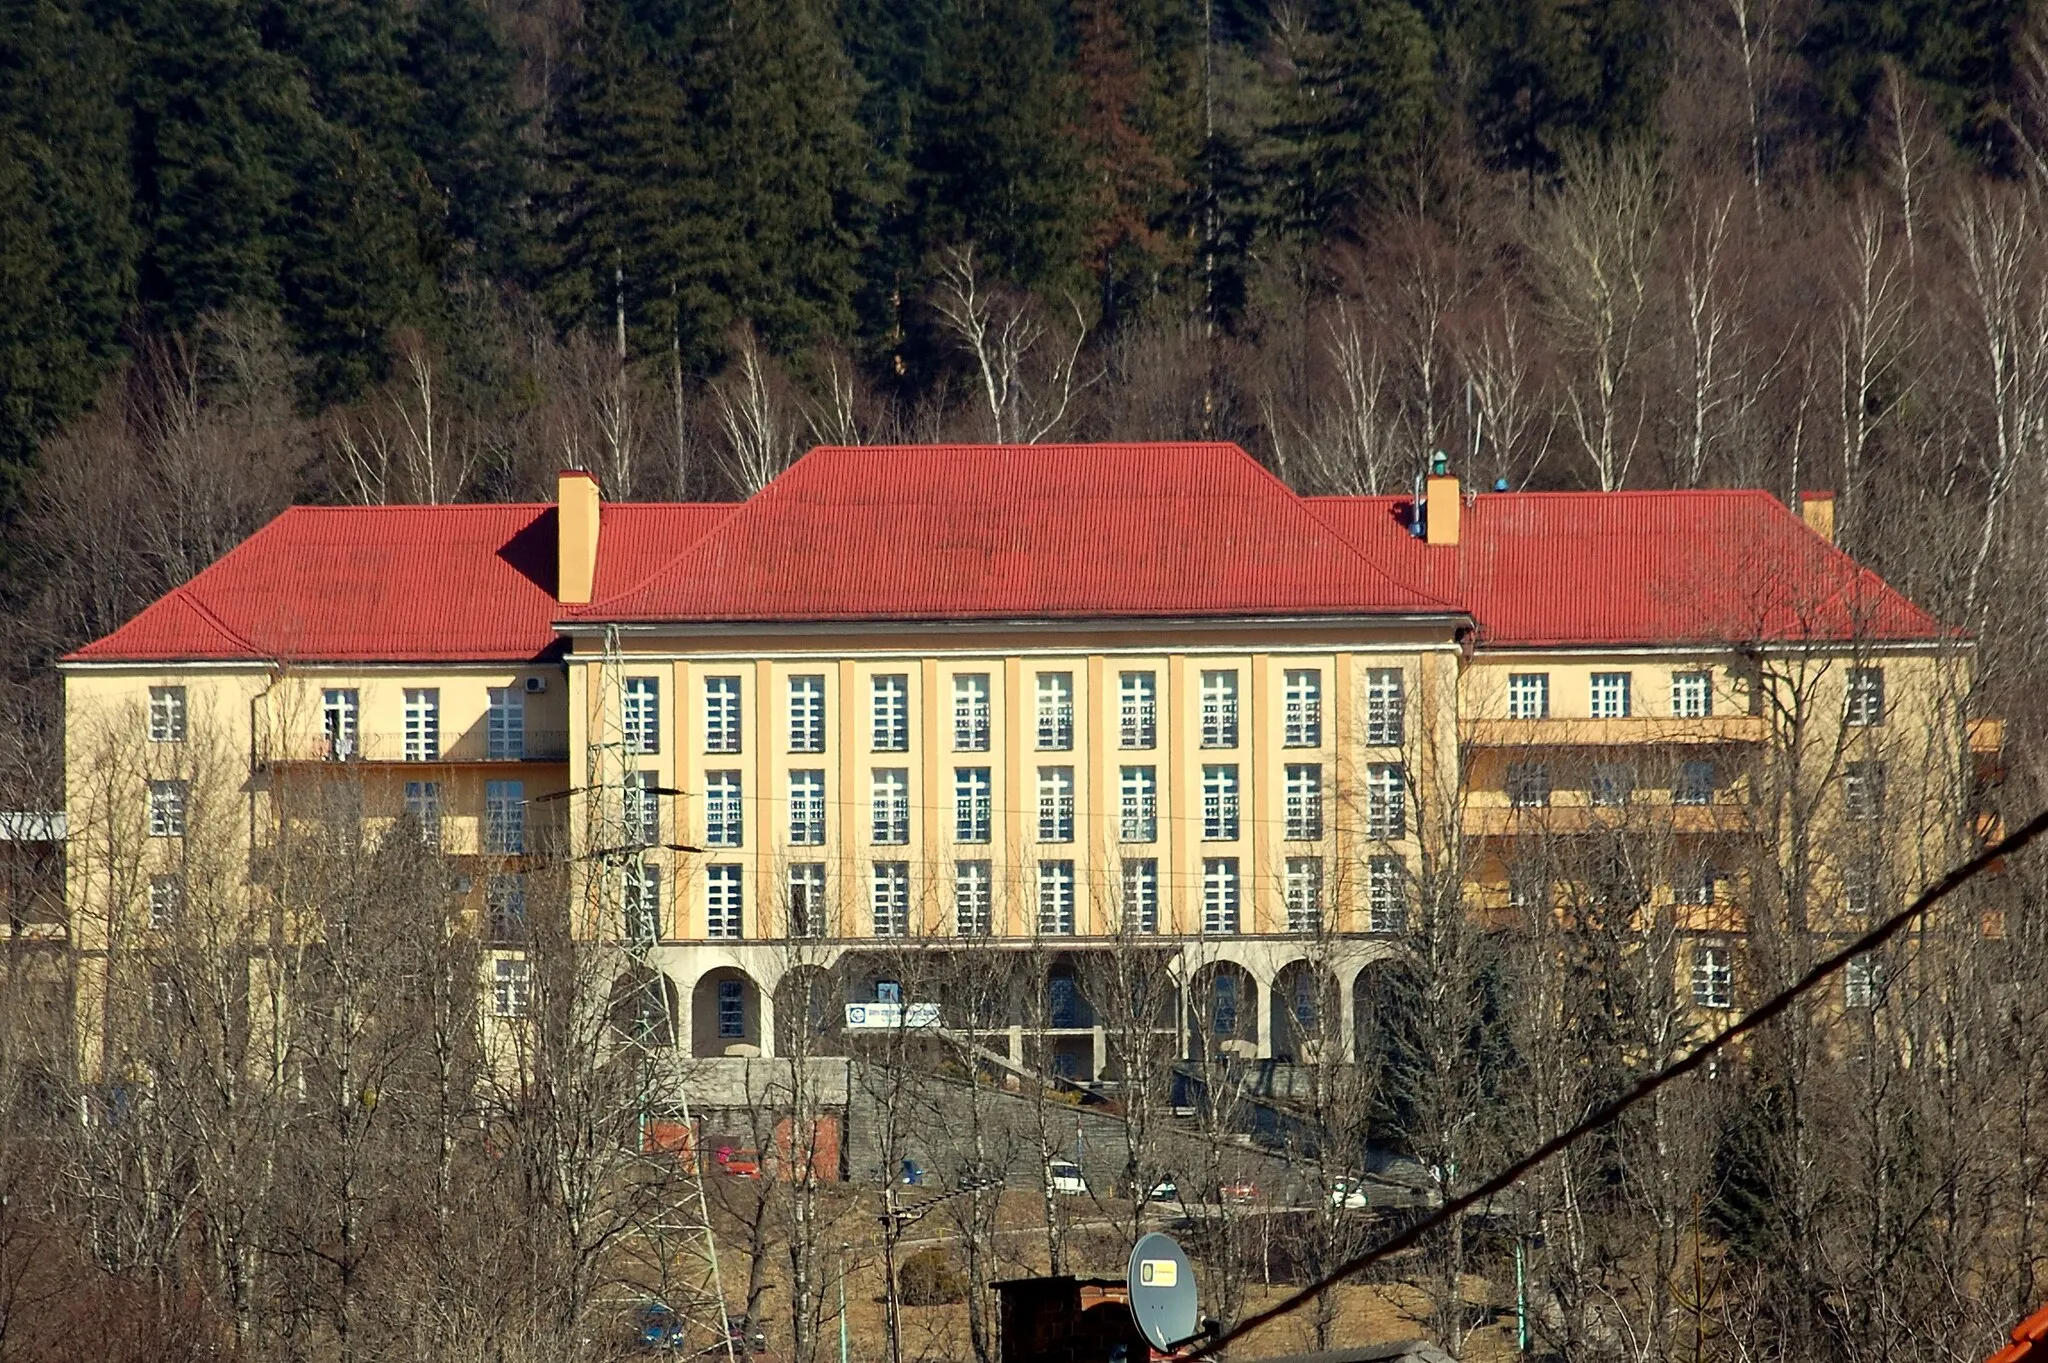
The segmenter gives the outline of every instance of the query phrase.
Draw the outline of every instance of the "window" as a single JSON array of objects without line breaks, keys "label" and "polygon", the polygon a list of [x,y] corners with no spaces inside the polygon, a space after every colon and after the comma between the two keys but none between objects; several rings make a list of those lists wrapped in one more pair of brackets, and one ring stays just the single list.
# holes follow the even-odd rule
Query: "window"
[{"label": "window", "polygon": [[1591,804],[1597,807],[1623,807],[1630,803],[1635,783],[1634,769],[1630,764],[1600,763],[1591,766],[1589,782],[1589,796]]},{"label": "window", "polygon": [[406,813],[417,828],[422,841],[427,847],[439,847],[441,839],[441,803],[439,782],[429,781],[409,781],[404,786],[404,800]]},{"label": "window", "polygon": [[819,937],[827,935],[828,916],[825,900],[825,866],[821,863],[795,863],[788,866],[787,885],[787,932],[791,937]]},{"label": "window", "polygon": [[1320,932],[1323,864],[1320,857],[1289,857],[1285,861],[1283,891],[1287,929],[1289,933],[1312,934]]},{"label": "window", "polygon": [[653,677],[628,677],[623,681],[622,723],[625,751],[634,754],[657,754],[660,750],[659,680]]},{"label": "window", "polygon": [[1380,839],[1397,839],[1405,835],[1405,772],[1402,764],[1369,764],[1367,770],[1367,836]]},{"label": "window", "polygon": [[737,771],[710,771],[705,774],[706,845],[711,847],[736,848],[743,845],[744,823],[741,773]]},{"label": "window", "polygon": [[992,839],[992,786],[990,769],[985,767],[963,767],[956,769],[955,793],[956,815],[955,840],[964,843],[986,843]]},{"label": "window", "polygon": [[625,876],[623,903],[623,928],[625,940],[636,945],[652,945],[662,937],[661,894],[661,874],[658,867],[644,860],[628,868]]},{"label": "window", "polygon": [[1284,672],[1283,701],[1283,745],[1290,747],[1319,747],[1321,742],[1322,707],[1321,702],[1321,675],[1318,669],[1295,669]]},{"label": "window", "polygon": [[151,742],[183,742],[186,736],[186,689],[180,685],[149,688],[148,737]]},{"label": "window", "polygon": [[1073,695],[1072,674],[1065,672],[1040,672],[1036,679],[1036,747],[1041,750],[1070,750],[1073,745]]},{"label": "window", "polygon": [[1867,1009],[1875,1006],[1881,981],[1881,966],[1872,953],[1865,953],[1849,959],[1844,968],[1844,1007],[1851,1009]]},{"label": "window", "polygon": [[1203,839],[1214,841],[1235,841],[1239,835],[1239,784],[1237,764],[1208,764],[1203,767]]},{"label": "window", "polygon": [[330,760],[348,760],[359,756],[359,692],[353,689],[331,689],[323,692],[322,715],[326,757]]},{"label": "window", "polygon": [[524,1017],[528,1012],[530,1000],[530,973],[528,961],[523,960],[500,959],[494,962],[493,1007],[496,1016],[509,1018]]},{"label": "window", "polygon": [[168,931],[176,927],[182,918],[185,904],[185,883],[182,876],[171,874],[150,877],[148,888],[148,927],[154,931]]},{"label": "window", "polygon": [[1319,1008],[1316,996],[1315,977],[1309,970],[1303,970],[1296,973],[1293,977],[1291,1011],[1298,1031],[1305,1035],[1312,1034],[1317,1030]]},{"label": "window", "polygon": [[908,751],[909,728],[907,675],[896,674],[873,677],[871,685],[872,737],[873,750],[880,752]]},{"label": "window", "polygon": [[[710,753],[739,753],[742,749],[742,717],[741,678],[734,676],[705,678],[705,719],[706,729],[705,750]],[[654,747],[642,751],[656,751]]]},{"label": "window", "polygon": [[743,936],[743,867],[736,865],[711,865],[706,867],[707,907],[707,936],[712,938],[737,939]]},{"label": "window", "polygon": [[991,709],[989,676],[985,674],[956,674],[953,681],[954,719],[954,749],[963,752],[981,752],[989,750],[991,741]]},{"label": "window", "polygon": [[1706,1009],[1725,1010],[1732,1007],[1733,966],[1730,948],[1721,944],[1701,944],[1694,947],[1692,955],[1691,985],[1692,999],[1695,1006]]},{"label": "window", "polygon": [[149,783],[149,836],[162,838],[183,837],[186,831],[187,799],[187,783],[181,780],[154,780]]},{"label": "window", "polygon": [[1881,667],[1851,667],[1848,673],[1847,684],[1846,721],[1849,725],[1862,726],[1883,724],[1885,715],[1885,697],[1884,672]]},{"label": "window", "polygon": [[872,780],[872,841],[878,844],[891,845],[907,844],[909,840],[910,812],[907,769],[874,769]]},{"label": "window", "polygon": [[1672,889],[1674,903],[1687,906],[1712,906],[1716,901],[1716,888],[1719,873],[1711,863],[1699,862],[1690,864],[1681,864],[1675,871]]},{"label": "window", "polygon": [[1674,672],[1672,678],[1672,715],[1684,718],[1699,718],[1712,716],[1712,672],[1702,670]]},{"label": "window", "polygon": [[1518,910],[1545,910],[1551,906],[1551,887],[1547,868],[1539,862],[1517,861],[1508,866],[1508,889],[1510,906]]},{"label": "window", "polygon": [[1156,768],[1149,765],[1122,767],[1120,771],[1120,840],[1129,843],[1149,843],[1157,840],[1157,791]]},{"label": "window", "polygon": [[1323,837],[1323,794],[1320,764],[1288,764],[1285,768],[1285,789],[1284,802],[1285,836],[1288,840],[1313,841]]},{"label": "window", "polygon": [[1205,748],[1235,748],[1238,740],[1237,674],[1235,670],[1215,670],[1201,672],[1200,685],[1201,725],[1201,746]]},{"label": "window", "polygon": [[1369,669],[1366,675],[1366,724],[1365,743],[1377,746],[1398,746],[1404,742],[1405,715],[1404,676],[1400,669]]},{"label": "window", "polygon": [[1077,1028],[1083,1026],[1082,1002],[1077,980],[1070,973],[1051,974],[1047,980],[1047,1025],[1053,1028]]},{"label": "window", "polygon": [[955,916],[956,932],[962,936],[986,936],[992,931],[992,867],[988,860],[962,860],[955,864]]},{"label": "window", "polygon": [[719,980],[717,990],[717,1028],[719,1038],[729,1040],[744,1038],[746,1034],[744,985],[741,980]]},{"label": "window", "polygon": [[1549,806],[1552,786],[1549,768],[1543,763],[1511,762],[1506,769],[1506,791],[1512,808],[1540,808]]},{"label": "window", "polygon": [[491,941],[518,940],[524,936],[527,915],[525,877],[518,874],[499,874],[486,877],[484,897],[486,925]]},{"label": "window", "polygon": [[1064,843],[1074,841],[1075,800],[1073,768],[1068,766],[1043,766],[1038,769],[1038,841],[1042,843]]},{"label": "window", "polygon": [[1680,763],[1672,791],[1672,804],[1684,806],[1704,806],[1713,803],[1717,782],[1717,771],[1714,762],[1703,760],[1688,760]]},{"label": "window", "polygon": [[1124,749],[1148,750],[1156,746],[1156,675],[1150,671],[1127,671],[1120,674],[1119,689],[1119,744]]},{"label": "window", "polygon": [[511,855],[523,854],[526,849],[526,811],[523,781],[487,781],[485,789],[485,851],[490,854]]},{"label": "window", "polygon": [[1240,931],[1240,889],[1238,859],[1233,857],[1204,858],[1203,865],[1203,932],[1209,934],[1232,934]]},{"label": "window", "polygon": [[789,841],[792,845],[805,846],[821,845],[825,842],[826,821],[825,772],[819,769],[796,769],[789,772]]},{"label": "window", "polygon": [[622,833],[626,846],[654,846],[661,841],[659,796],[656,787],[656,772],[629,772],[624,776],[622,784]]},{"label": "window", "polygon": [[1882,818],[1885,789],[1885,766],[1879,760],[1847,763],[1844,770],[1843,809],[1847,818],[1859,821],[1874,821]]},{"label": "window", "polygon": [[1239,978],[1231,971],[1226,969],[1217,971],[1213,979],[1212,992],[1211,1025],[1216,1036],[1230,1036],[1236,1032],[1239,998]]},{"label": "window", "polygon": [[1549,675],[1545,673],[1510,674],[1508,681],[1508,717],[1515,719],[1543,719],[1549,717]]},{"label": "window", "polygon": [[893,980],[877,980],[875,984],[875,1001],[883,1003],[898,1004],[903,1003],[901,982]]},{"label": "window", "polygon": [[1075,930],[1075,870],[1073,860],[1044,860],[1038,863],[1038,932],[1047,935],[1072,935]]},{"label": "window", "polygon": [[1135,932],[1149,934],[1159,932],[1159,885],[1157,859],[1149,858],[1126,858],[1121,865],[1124,922]]},{"label": "window", "polygon": [[875,937],[902,937],[908,933],[909,869],[908,862],[878,862],[874,863],[871,890],[872,932]]},{"label": "window", "polygon": [[789,750],[794,753],[819,753],[825,751],[825,702],[824,679],[823,675],[800,675],[789,678]]},{"label": "window", "polygon": [[408,689],[403,692],[404,743],[403,755],[406,761],[436,761],[440,756],[439,688]]},{"label": "window", "polygon": [[489,688],[486,725],[486,757],[492,760],[522,760],[525,754],[525,695],[519,687]]},{"label": "window", "polygon": [[1624,672],[1593,673],[1590,680],[1590,712],[1593,718],[1625,718],[1631,715],[1630,683],[1631,674]]},{"label": "window", "polygon": [[1874,858],[1858,856],[1849,859],[1842,866],[1844,890],[1844,909],[1849,914],[1866,917],[1875,914],[1880,909],[1882,877],[1879,864]]},{"label": "window", "polygon": [[1375,933],[1397,934],[1405,932],[1407,924],[1406,867],[1399,858],[1390,856],[1374,856],[1367,863],[1368,930]]}]

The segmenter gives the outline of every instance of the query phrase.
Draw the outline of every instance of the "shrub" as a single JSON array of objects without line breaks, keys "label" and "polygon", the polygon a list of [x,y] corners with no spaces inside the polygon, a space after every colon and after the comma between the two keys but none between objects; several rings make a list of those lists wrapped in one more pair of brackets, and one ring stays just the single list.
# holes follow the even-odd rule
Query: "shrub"
[{"label": "shrub", "polygon": [[904,1304],[914,1306],[933,1306],[959,1303],[965,1300],[966,1286],[963,1274],[950,1263],[943,1252],[935,1248],[920,1251],[910,1256],[899,1269],[900,1298]]}]

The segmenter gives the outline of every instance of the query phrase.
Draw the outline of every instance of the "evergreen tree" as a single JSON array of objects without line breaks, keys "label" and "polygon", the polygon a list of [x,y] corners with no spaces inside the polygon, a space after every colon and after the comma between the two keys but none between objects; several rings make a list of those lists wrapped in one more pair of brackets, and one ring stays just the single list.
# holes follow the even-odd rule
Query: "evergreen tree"
[{"label": "evergreen tree", "polygon": [[1887,60],[1896,61],[1927,95],[1950,136],[1996,167],[2010,151],[1997,109],[2013,85],[2012,55],[2027,14],[2026,0],[1825,0],[1802,42],[1802,53],[1812,67],[1821,96],[1821,131],[1840,156],[1850,156],[1869,119]]},{"label": "evergreen tree", "polygon": [[406,140],[427,176],[425,257],[445,276],[454,270],[475,269],[490,277],[512,275],[521,259],[520,209],[527,186],[526,158],[519,139],[525,120],[513,99],[514,55],[490,15],[474,0],[420,0],[404,58],[405,73],[415,93]]}]

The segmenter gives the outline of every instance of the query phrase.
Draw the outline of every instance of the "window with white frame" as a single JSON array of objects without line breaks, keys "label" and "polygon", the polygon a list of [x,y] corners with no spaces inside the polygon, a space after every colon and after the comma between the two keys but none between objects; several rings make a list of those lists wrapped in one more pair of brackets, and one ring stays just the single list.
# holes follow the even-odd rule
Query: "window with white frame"
[{"label": "window with white frame", "polygon": [[1284,774],[1284,835],[1286,839],[1296,841],[1315,841],[1323,837],[1323,789],[1321,764],[1317,763],[1286,764]]},{"label": "window with white frame", "polygon": [[661,745],[660,690],[658,677],[625,677],[622,689],[622,735],[625,751],[631,754],[649,755],[659,753]]},{"label": "window with white frame", "polygon": [[1400,858],[1391,856],[1375,856],[1368,859],[1367,868],[1368,930],[1375,933],[1400,934],[1406,931],[1408,923],[1408,903],[1406,866]]},{"label": "window with white frame", "polygon": [[1323,862],[1320,857],[1290,857],[1285,860],[1283,891],[1287,932],[1301,934],[1314,934],[1322,929],[1322,910]]},{"label": "window with white frame", "polygon": [[1239,861],[1234,857],[1214,857],[1203,860],[1203,933],[1208,934],[1233,934],[1241,931]]},{"label": "window with white frame", "polygon": [[1397,763],[1368,764],[1367,771],[1367,837],[1385,840],[1398,839],[1406,834],[1406,786],[1404,765]]},{"label": "window with white frame", "polygon": [[717,1026],[719,1039],[734,1040],[744,1038],[746,1034],[744,981],[726,978],[718,982],[717,1003]]},{"label": "window with white frame", "polygon": [[736,939],[743,936],[744,909],[743,892],[743,867],[736,865],[714,865],[705,867],[706,880],[707,936],[720,939]]},{"label": "window with white frame", "polygon": [[506,1018],[524,1017],[527,1013],[530,1005],[530,965],[525,959],[499,959],[494,962],[493,983],[493,1011],[496,1016]]},{"label": "window with white frame", "polygon": [[743,720],[741,678],[736,676],[718,676],[705,678],[705,750],[709,753],[737,753],[742,750]]},{"label": "window with white frame", "polygon": [[1851,855],[1842,865],[1845,912],[1860,917],[1868,917],[1878,913],[1882,903],[1882,876],[1878,859],[1867,855]]},{"label": "window with white frame", "polygon": [[956,934],[963,936],[986,936],[992,931],[992,866],[990,860],[974,859],[955,862],[954,892]]},{"label": "window with white frame", "polygon": [[1125,858],[1121,865],[1124,922],[1135,932],[1147,934],[1158,933],[1160,924],[1160,906],[1158,864],[1156,858]]},{"label": "window with white frame", "polygon": [[1316,748],[1321,745],[1322,709],[1321,673],[1319,669],[1288,669],[1283,676],[1283,746]]},{"label": "window with white frame", "polygon": [[826,747],[825,682],[821,674],[791,675],[788,686],[789,732],[789,750],[793,753],[822,753]]},{"label": "window with white frame", "polygon": [[901,674],[875,675],[871,683],[872,745],[874,750],[880,752],[899,752],[908,750],[909,727],[908,676]]},{"label": "window with white frame", "polygon": [[744,807],[741,771],[706,771],[705,779],[706,846],[736,849],[744,844]]},{"label": "window with white frame", "polygon": [[1547,910],[1552,904],[1551,882],[1547,867],[1539,860],[1526,859],[1511,862],[1508,867],[1509,906],[1518,910]]},{"label": "window with white frame", "polygon": [[991,695],[989,674],[983,673],[955,674],[953,679],[954,729],[954,749],[963,752],[985,752],[991,748]]},{"label": "window with white frame", "polygon": [[1398,746],[1405,741],[1405,706],[1404,673],[1399,669],[1369,669],[1366,674],[1366,710],[1365,743],[1374,746]]},{"label": "window with white frame", "polygon": [[826,833],[826,797],[825,772],[821,769],[792,769],[789,774],[789,843],[798,846],[814,846],[824,844]]},{"label": "window with white frame", "polygon": [[325,756],[330,760],[349,760],[359,756],[359,719],[360,709],[359,692],[354,689],[328,689],[323,692],[322,715]]},{"label": "window with white frame", "polygon": [[1712,672],[1704,670],[1675,671],[1672,675],[1672,715],[1683,718],[1698,718],[1711,717],[1713,710]]},{"label": "window with white frame", "polygon": [[186,834],[187,814],[187,783],[182,780],[151,780],[149,784],[148,811],[149,835],[154,838],[182,837]]},{"label": "window with white frame", "polygon": [[1240,826],[1239,777],[1237,764],[1206,764],[1203,768],[1202,786],[1203,796],[1203,839],[1210,841],[1235,841],[1239,836]]},{"label": "window with white frame", "polygon": [[1149,750],[1157,745],[1157,709],[1156,676],[1153,671],[1123,671],[1119,679],[1119,747],[1132,750]]},{"label": "window with white frame", "polygon": [[1067,672],[1039,672],[1036,677],[1036,747],[1041,750],[1070,750],[1073,745],[1074,710],[1072,673]]},{"label": "window with white frame", "polygon": [[1710,760],[1686,760],[1679,764],[1672,790],[1672,804],[1683,806],[1705,806],[1713,803],[1718,781],[1716,764]]},{"label": "window with white frame", "polygon": [[1733,963],[1730,948],[1722,943],[1700,943],[1692,950],[1691,993],[1694,1006],[1705,1009],[1726,1010],[1733,1006]]},{"label": "window with white frame", "polygon": [[1596,763],[1589,770],[1589,799],[1592,806],[1605,808],[1624,807],[1630,803],[1635,785],[1635,772],[1632,765],[1624,763]]},{"label": "window with white frame", "polygon": [[637,771],[626,773],[622,780],[622,837],[628,846],[652,846],[661,842],[660,798],[657,791],[657,773]]},{"label": "window with white frame", "polygon": [[1075,930],[1075,869],[1073,860],[1059,859],[1038,861],[1038,932],[1045,935],[1072,935]]},{"label": "window with white frame", "polygon": [[1040,766],[1037,779],[1038,815],[1037,840],[1042,843],[1064,843],[1074,841],[1075,803],[1074,769],[1069,766]]},{"label": "window with white frame", "polygon": [[1853,667],[1848,670],[1846,700],[1846,721],[1849,725],[1864,726],[1883,724],[1885,716],[1885,689],[1884,670],[1880,667]]},{"label": "window with white frame", "polygon": [[1874,953],[1863,953],[1850,959],[1844,967],[1844,1007],[1851,1009],[1867,1009],[1876,1006],[1881,980],[1881,966]]},{"label": "window with white frame", "polygon": [[1600,719],[1627,718],[1631,713],[1631,674],[1626,672],[1596,672],[1591,675],[1589,686],[1590,713],[1593,718]]},{"label": "window with white frame", "polygon": [[1508,714],[1511,719],[1543,719],[1549,717],[1549,673],[1515,673],[1508,676]]},{"label": "window with white frame", "polygon": [[908,933],[909,863],[900,861],[878,861],[873,864],[871,887],[871,911],[872,935],[878,937],[904,937]]},{"label": "window with white frame", "polygon": [[527,913],[525,876],[521,874],[493,874],[486,877],[484,891],[485,920],[490,941],[510,941],[522,939],[526,931]]},{"label": "window with white frame", "polygon": [[823,863],[791,863],[787,869],[787,935],[798,938],[809,938],[827,936],[829,917],[825,899],[825,867]]},{"label": "window with white frame", "polygon": [[624,879],[623,910],[623,928],[625,940],[636,945],[651,945],[659,941],[662,935],[661,871],[651,862],[641,861],[629,866]]},{"label": "window with white frame", "polygon": [[182,919],[185,905],[185,880],[180,874],[151,876],[148,886],[148,924],[151,931],[165,932],[174,929]]},{"label": "window with white frame", "polygon": [[1156,768],[1150,765],[1128,765],[1121,767],[1119,784],[1120,804],[1119,835],[1123,843],[1149,843],[1157,840],[1157,791]]},{"label": "window with white frame", "polygon": [[873,843],[887,845],[908,844],[910,825],[910,801],[907,769],[879,768],[873,771],[871,794],[872,824],[871,831]]},{"label": "window with white frame", "polygon": [[181,686],[161,686],[149,688],[148,723],[148,740],[157,743],[184,742],[186,735],[187,711],[186,687]]},{"label": "window with white frame", "polygon": [[494,687],[487,689],[486,757],[491,760],[522,760],[525,755],[525,694],[520,687]]},{"label": "window with white frame", "polygon": [[1858,821],[1876,821],[1883,817],[1886,776],[1885,764],[1880,761],[1862,761],[1845,764],[1843,781],[1843,804],[1846,817]]},{"label": "window with white frame", "polygon": [[955,794],[956,827],[955,840],[962,843],[988,843],[992,837],[992,790],[991,769],[986,767],[956,767]]},{"label": "window with white frame", "polygon": [[1202,671],[1200,678],[1200,743],[1203,748],[1235,748],[1238,741],[1238,675],[1235,669]]},{"label": "window with white frame", "polygon": [[1709,861],[1679,863],[1674,873],[1672,888],[1674,903],[1687,906],[1710,906],[1716,903],[1716,885],[1720,878],[1718,870]]},{"label": "window with white frame", "polygon": [[439,847],[441,840],[441,822],[442,810],[440,784],[434,781],[409,781],[404,784],[404,801],[406,813],[426,847]]},{"label": "window with white frame", "polygon": [[1531,762],[1510,762],[1506,768],[1505,787],[1511,808],[1540,808],[1549,806],[1552,789],[1551,774],[1547,764]]},{"label": "window with white frame", "polygon": [[437,761],[440,755],[440,693],[438,688],[406,688],[403,694],[403,755],[405,761]]},{"label": "window with white frame", "polygon": [[526,851],[526,807],[523,781],[492,780],[485,783],[485,801],[484,842],[486,854],[519,855]]}]

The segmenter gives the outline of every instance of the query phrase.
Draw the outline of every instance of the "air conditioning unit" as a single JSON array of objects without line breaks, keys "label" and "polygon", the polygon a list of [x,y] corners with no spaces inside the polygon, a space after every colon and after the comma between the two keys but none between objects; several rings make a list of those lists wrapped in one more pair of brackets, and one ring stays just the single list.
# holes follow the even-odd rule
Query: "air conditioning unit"
[{"label": "air conditioning unit", "polygon": [[527,693],[532,694],[544,693],[548,687],[545,676],[528,676],[525,680],[525,689]]}]

